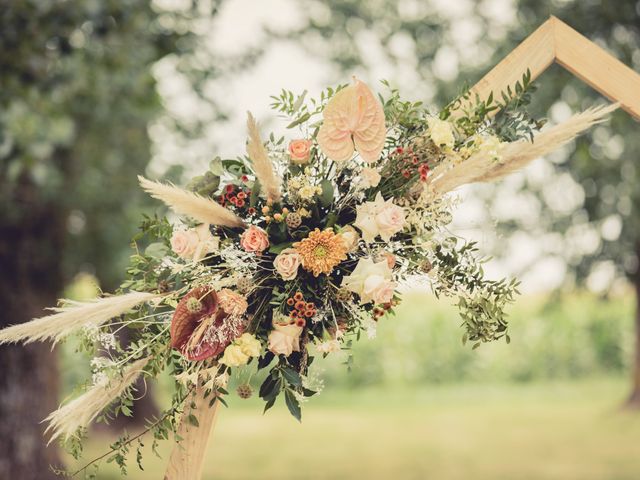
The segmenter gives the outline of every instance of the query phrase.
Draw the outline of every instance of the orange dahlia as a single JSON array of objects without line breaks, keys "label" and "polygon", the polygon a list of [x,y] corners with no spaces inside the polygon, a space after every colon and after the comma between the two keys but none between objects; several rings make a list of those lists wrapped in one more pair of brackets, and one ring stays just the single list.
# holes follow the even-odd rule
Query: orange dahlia
[{"label": "orange dahlia", "polygon": [[317,277],[322,273],[328,274],[342,261],[346,259],[346,247],[341,237],[330,230],[321,231],[316,228],[307,238],[293,245],[300,256],[302,267]]}]

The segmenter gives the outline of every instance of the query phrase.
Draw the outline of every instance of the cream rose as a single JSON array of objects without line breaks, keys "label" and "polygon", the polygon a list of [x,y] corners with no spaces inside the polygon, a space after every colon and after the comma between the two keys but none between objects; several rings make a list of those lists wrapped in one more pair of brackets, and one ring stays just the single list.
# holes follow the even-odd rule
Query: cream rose
[{"label": "cream rose", "polygon": [[249,359],[249,356],[243,352],[242,348],[238,345],[232,344],[227,346],[222,357],[219,361],[219,363],[226,365],[230,367],[236,367],[246,365]]},{"label": "cream rose", "polygon": [[379,235],[383,240],[388,242],[392,236],[401,231],[405,224],[405,214],[403,208],[394,204],[392,197],[386,202],[379,191],[373,202],[366,202],[356,207],[357,216],[354,225],[361,230],[365,242],[370,243]]},{"label": "cream rose", "polygon": [[296,278],[301,261],[300,256],[295,248],[285,248],[274,260],[274,266],[277,272],[285,281],[292,280]]},{"label": "cream rose", "polygon": [[362,304],[371,303],[386,303],[390,301],[397,284],[392,281],[392,270],[389,266],[386,259],[376,263],[372,258],[361,258],[352,273],[348,276],[344,277],[341,286],[358,295]]},{"label": "cream rose", "polygon": [[372,299],[373,303],[378,304],[390,302],[393,297],[395,288],[395,284],[381,275],[373,274],[366,278],[363,285],[362,296],[368,298]]},{"label": "cream rose", "polygon": [[361,186],[366,189],[366,188],[377,187],[381,179],[381,175],[376,169],[369,167],[364,167],[361,173]]},{"label": "cream rose", "polygon": [[288,356],[295,351],[300,351],[299,339],[302,332],[303,328],[293,324],[288,324],[284,325],[275,323],[274,326],[274,330],[271,331],[268,337],[268,350],[277,355],[281,354]]},{"label": "cream rose", "polygon": [[449,122],[441,120],[437,118],[432,118],[428,120],[429,130],[429,135],[435,144],[439,146],[444,146],[450,148],[454,147],[455,139],[452,126]]},{"label": "cream rose", "polygon": [[405,214],[402,208],[392,203],[388,202],[382,206],[375,219],[379,234],[382,239],[388,242],[392,236],[402,230],[405,224]]},{"label": "cream rose", "polygon": [[312,140],[301,139],[292,140],[289,144],[288,149],[291,161],[296,164],[301,165],[307,164],[309,162],[312,143]]},{"label": "cream rose", "polygon": [[261,253],[269,247],[269,242],[267,233],[258,227],[251,225],[242,235],[240,241],[241,246],[245,251],[257,253]]},{"label": "cream rose", "polygon": [[188,260],[192,258],[199,244],[199,239],[197,233],[193,230],[177,230],[179,231],[174,231],[170,242],[173,252],[181,258]]},{"label": "cream rose", "polygon": [[241,349],[244,354],[250,357],[256,357],[260,356],[262,350],[262,346],[260,342],[254,335],[247,333],[243,333],[235,342]]},{"label": "cream rose", "polygon": [[356,230],[352,226],[348,225],[340,230],[339,234],[342,239],[344,244],[347,249],[347,252],[352,252],[356,250],[359,242],[360,236]]}]

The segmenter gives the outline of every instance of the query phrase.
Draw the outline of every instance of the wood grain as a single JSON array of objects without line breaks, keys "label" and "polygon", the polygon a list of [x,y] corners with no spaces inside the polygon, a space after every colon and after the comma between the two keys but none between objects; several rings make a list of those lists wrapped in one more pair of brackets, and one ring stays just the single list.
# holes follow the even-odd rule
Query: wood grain
[{"label": "wood grain", "polygon": [[545,22],[513,50],[478,82],[472,87],[471,92],[479,95],[482,100],[486,99],[492,91],[496,97],[501,91],[506,91],[507,87],[512,86],[520,80],[528,68],[531,72],[532,79],[536,78],[550,66],[555,59],[555,44],[553,23],[550,19]]},{"label": "wood grain", "polygon": [[[220,402],[216,402],[213,406],[209,407],[212,396],[204,397],[204,391],[199,388],[194,392],[192,399],[188,403],[183,414],[178,434],[182,438],[181,442],[174,445],[165,474],[165,480],[200,480],[209,442],[216,420]],[[191,424],[187,419],[192,413],[197,419],[199,427]]]},{"label": "wood grain", "polygon": [[622,108],[637,119],[640,119],[640,75],[597,45],[557,18],[552,17],[556,49],[556,62],[606,97],[615,102],[619,102]]},{"label": "wood grain", "polygon": [[533,79],[538,78],[553,62],[557,63],[612,101],[620,103],[622,108],[640,121],[640,75],[600,47],[557,18],[552,16],[530,35],[488,73],[470,90],[473,94],[477,93],[481,99],[486,99],[492,91],[495,97],[520,80],[528,67]]}]

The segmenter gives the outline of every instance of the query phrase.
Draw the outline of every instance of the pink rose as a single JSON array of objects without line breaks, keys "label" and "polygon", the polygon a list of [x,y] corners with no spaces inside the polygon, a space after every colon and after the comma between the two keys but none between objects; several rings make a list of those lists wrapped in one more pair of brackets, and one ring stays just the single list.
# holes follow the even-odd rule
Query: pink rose
[{"label": "pink rose", "polygon": [[268,350],[277,355],[282,354],[289,356],[292,352],[300,350],[299,338],[302,332],[303,328],[293,324],[280,324],[276,323],[273,330],[269,333],[268,340]]},{"label": "pink rose", "polygon": [[302,165],[308,163],[310,156],[310,152],[312,144],[312,140],[301,139],[291,140],[288,149],[291,161],[296,164]]},{"label": "pink rose", "polygon": [[286,248],[274,259],[274,266],[278,274],[286,281],[295,279],[300,265],[300,256],[294,248]]},{"label": "pink rose", "polygon": [[405,222],[405,217],[404,210],[400,207],[392,203],[387,202],[376,215],[375,219],[380,237],[385,241],[389,241],[391,237],[403,229]]},{"label": "pink rose", "polygon": [[375,304],[381,304],[390,302],[392,300],[395,288],[395,283],[387,279],[381,275],[374,274],[366,278],[363,287],[363,295],[364,295],[372,299]]},{"label": "pink rose", "polygon": [[251,225],[242,235],[240,241],[241,246],[245,251],[257,253],[261,253],[269,247],[269,242],[267,233],[258,227]]},{"label": "pink rose", "polygon": [[184,259],[191,259],[193,256],[200,242],[198,234],[193,230],[177,230],[179,231],[174,231],[171,240],[171,247],[175,254]]}]

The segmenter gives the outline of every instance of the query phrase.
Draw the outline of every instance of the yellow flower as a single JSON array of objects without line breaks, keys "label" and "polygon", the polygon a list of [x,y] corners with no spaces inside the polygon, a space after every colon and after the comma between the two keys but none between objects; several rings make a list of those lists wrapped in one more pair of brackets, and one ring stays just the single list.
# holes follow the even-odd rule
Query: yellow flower
[{"label": "yellow flower", "polygon": [[256,357],[260,356],[261,351],[262,347],[260,342],[255,336],[248,333],[244,333],[235,341],[240,347],[244,354],[250,357]]},{"label": "yellow flower", "polygon": [[226,347],[223,356],[219,361],[219,363],[226,365],[230,367],[236,367],[246,365],[250,357],[244,353],[242,349],[239,345],[232,344]]},{"label": "yellow flower", "polygon": [[432,118],[428,120],[429,132],[430,137],[436,145],[450,148],[454,147],[455,139],[452,125],[449,122],[441,120],[437,118]]},{"label": "yellow flower", "polygon": [[317,277],[322,273],[328,274],[342,261],[346,259],[346,247],[342,238],[331,230],[320,231],[317,227],[307,238],[293,245],[300,256],[302,267]]}]

